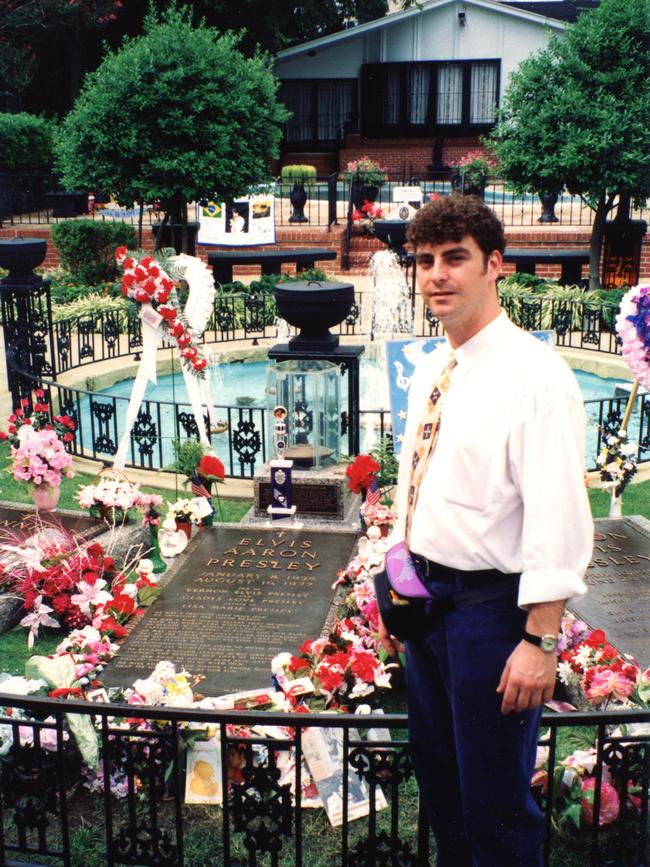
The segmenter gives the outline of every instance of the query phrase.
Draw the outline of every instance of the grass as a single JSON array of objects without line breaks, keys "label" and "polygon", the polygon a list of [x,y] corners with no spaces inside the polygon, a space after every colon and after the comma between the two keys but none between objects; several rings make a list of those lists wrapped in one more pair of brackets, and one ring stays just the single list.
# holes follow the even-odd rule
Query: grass
[{"label": "grass", "polygon": [[[11,472],[8,470],[0,475],[0,500],[20,504],[32,504],[31,485],[15,480]],[[61,490],[58,508],[83,512],[75,498],[76,491],[83,485],[90,484],[96,480],[96,474],[77,472],[72,479],[63,478],[61,486]],[[251,500],[229,499],[219,496],[224,522],[238,522],[251,506]],[[173,489],[160,488],[144,485],[140,489],[147,493],[155,493],[161,495],[167,504],[173,502],[179,497],[185,497],[189,495],[189,489],[179,484],[178,496]],[[8,444],[0,442],[0,465],[5,461],[9,466],[10,457]],[[214,485],[213,490],[218,489],[218,485]]]},{"label": "grass", "polygon": [[[640,515],[650,520],[650,480],[629,485],[625,488],[622,498],[622,515]],[[593,518],[608,517],[611,498],[608,492],[595,488],[590,488],[588,492]]]}]

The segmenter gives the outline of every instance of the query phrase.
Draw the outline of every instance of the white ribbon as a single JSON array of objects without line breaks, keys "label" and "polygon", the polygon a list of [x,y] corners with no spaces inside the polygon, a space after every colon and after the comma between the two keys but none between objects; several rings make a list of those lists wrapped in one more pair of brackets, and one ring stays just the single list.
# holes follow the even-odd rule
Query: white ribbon
[{"label": "white ribbon", "polygon": [[160,325],[163,318],[152,309],[150,304],[140,306],[140,315],[142,330],[142,348],[141,359],[136,377],[133,386],[126,414],[125,428],[113,464],[114,468],[120,470],[124,469],[131,431],[136,419],[142,403],[148,382],[156,383],[157,379],[156,368],[156,355],[162,332]]},{"label": "white ribbon", "polygon": [[[148,303],[139,308],[142,327],[142,349],[140,365],[133,385],[126,416],[124,432],[120,441],[113,465],[115,469],[124,470],[131,431],[139,412],[148,382],[156,383],[156,354],[163,332],[161,326],[162,318]],[[184,277],[188,283],[189,291],[184,313],[189,326],[197,336],[203,333],[212,310],[215,291],[212,274],[207,265],[197,258],[181,254],[171,260],[182,267]],[[188,365],[183,364],[182,371],[190,404],[196,423],[201,443],[210,448],[210,442],[204,421],[203,406],[207,409],[210,428],[216,425],[217,420],[211,394],[209,368],[204,369],[204,378],[200,379],[191,372]]]}]

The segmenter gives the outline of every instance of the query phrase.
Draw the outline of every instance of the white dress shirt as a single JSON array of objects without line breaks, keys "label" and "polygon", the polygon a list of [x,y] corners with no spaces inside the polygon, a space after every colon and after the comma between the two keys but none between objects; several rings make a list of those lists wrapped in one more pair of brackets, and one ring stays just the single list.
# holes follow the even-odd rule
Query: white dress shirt
[{"label": "white dress shirt", "polygon": [[[567,364],[549,347],[517,327],[502,313],[472,338],[454,351],[457,360],[442,410],[440,433],[421,486],[411,528],[410,549],[430,560],[461,570],[496,569],[505,573],[520,573],[519,606],[580,596],[587,591],[584,576],[593,548],[593,524],[583,478],[585,421],[584,404],[577,382]],[[416,365],[409,393],[407,422],[401,454],[397,499],[398,523],[393,538],[396,542],[403,530],[410,465],[416,430],[431,388],[445,365],[452,347],[446,342]]]}]

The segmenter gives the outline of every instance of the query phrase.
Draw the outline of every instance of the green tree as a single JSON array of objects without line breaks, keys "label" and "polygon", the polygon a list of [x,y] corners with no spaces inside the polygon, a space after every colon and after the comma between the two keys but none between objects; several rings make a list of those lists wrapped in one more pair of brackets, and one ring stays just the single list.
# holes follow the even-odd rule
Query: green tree
[{"label": "green tree", "polygon": [[[240,0],[236,3],[231,0],[192,0],[194,20],[204,16],[206,21],[220,30],[243,30],[241,48],[247,53],[254,51],[256,44],[271,52],[340,30],[352,22],[363,23],[383,16],[387,10],[387,0],[302,0],[301,4],[290,0]],[[170,0],[157,0],[157,5],[163,8],[169,5]]]},{"label": "green tree", "polygon": [[[107,55],[97,70],[88,75],[78,100],[64,121],[55,147],[63,182],[68,187],[110,191],[122,205],[162,199],[168,216],[187,225],[187,202],[208,197],[228,201],[245,193],[268,176],[267,158],[276,156],[286,111],[276,98],[277,82],[271,71],[269,58],[259,53],[248,59],[237,48],[238,36],[228,33],[222,35],[202,23],[193,27],[189,13],[171,9],[160,22],[152,13],[145,22],[145,36],[125,41],[121,49]],[[182,248],[187,249],[185,228]]]},{"label": "green tree", "polygon": [[499,160],[503,176],[517,192],[568,191],[579,196],[594,213],[590,246],[590,288],[600,287],[599,261],[605,221],[615,205],[629,208],[630,198],[640,200],[650,195],[650,149],[647,144],[650,121],[650,5],[648,0],[603,0],[599,8],[584,12],[562,37],[552,36],[547,47],[524,61],[509,80],[497,126],[488,143]]}]

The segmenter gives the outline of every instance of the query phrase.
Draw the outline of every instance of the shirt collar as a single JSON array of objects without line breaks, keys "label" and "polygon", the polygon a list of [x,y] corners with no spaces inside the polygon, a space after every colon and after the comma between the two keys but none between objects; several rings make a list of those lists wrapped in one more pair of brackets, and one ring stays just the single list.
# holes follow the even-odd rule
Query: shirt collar
[{"label": "shirt collar", "polygon": [[486,352],[495,346],[499,345],[506,334],[513,326],[502,308],[498,316],[471,338],[453,351],[459,367],[464,367],[473,364]]}]

